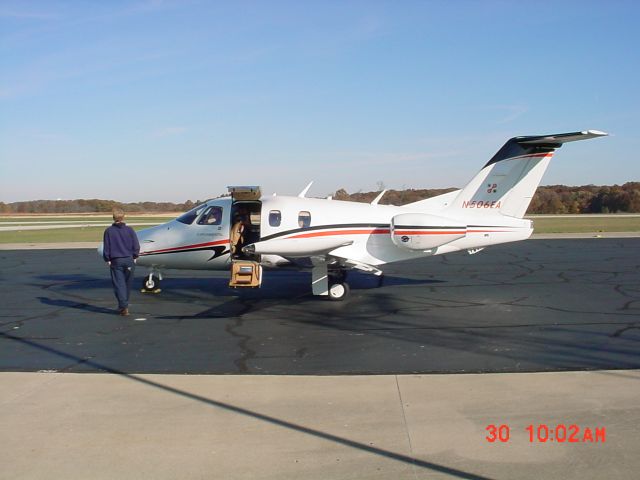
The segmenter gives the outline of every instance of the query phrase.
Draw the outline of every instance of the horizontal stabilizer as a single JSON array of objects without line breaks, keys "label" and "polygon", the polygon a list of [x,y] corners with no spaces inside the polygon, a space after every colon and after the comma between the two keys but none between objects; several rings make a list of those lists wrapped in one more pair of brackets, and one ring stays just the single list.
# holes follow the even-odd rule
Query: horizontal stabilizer
[{"label": "horizontal stabilizer", "polygon": [[556,149],[561,147],[564,143],[595,138],[608,135],[607,133],[595,130],[588,130],[586,131],[536,136],[523,136],[511,138],[505,144],[488,162],[484,167],[503,161],[518,157],[529,155],[552,153]]},{"label": "horizontal stabilizer", "polygon": [[595,130],[589,130],[585,131],[559,134],[537,136],[517,137],[513,140],[522,145],[542,145],[559,147],[561,144],[574,141],[590,139],[608,135],[607,133]]}]

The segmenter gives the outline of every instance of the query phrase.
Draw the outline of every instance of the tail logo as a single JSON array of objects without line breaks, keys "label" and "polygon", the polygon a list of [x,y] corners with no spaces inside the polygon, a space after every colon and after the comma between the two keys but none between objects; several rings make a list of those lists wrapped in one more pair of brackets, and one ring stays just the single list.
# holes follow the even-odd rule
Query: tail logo
[{"label": "tail logo", "polygon": [[497,184],[495,183],[491,184],[489,184],[487,185],[488,189],[487,188],[487,193],[496,193],[497,191]]}]

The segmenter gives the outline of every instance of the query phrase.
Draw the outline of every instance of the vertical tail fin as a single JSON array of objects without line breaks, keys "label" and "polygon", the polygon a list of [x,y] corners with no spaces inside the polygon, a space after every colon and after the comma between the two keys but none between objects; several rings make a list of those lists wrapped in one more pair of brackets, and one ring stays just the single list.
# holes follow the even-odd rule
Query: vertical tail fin
[{"label": "vertical tail fin", "polygon": [[561,147],[563,143],[599,137],[608,134],[590,129],[589,131],[540,136],[515,137],[509,140],[505,144],[470,182],[464,187],[446,209],[470,214],[489,215],[500,214],[519,218],[523,217],[556,149]]}]

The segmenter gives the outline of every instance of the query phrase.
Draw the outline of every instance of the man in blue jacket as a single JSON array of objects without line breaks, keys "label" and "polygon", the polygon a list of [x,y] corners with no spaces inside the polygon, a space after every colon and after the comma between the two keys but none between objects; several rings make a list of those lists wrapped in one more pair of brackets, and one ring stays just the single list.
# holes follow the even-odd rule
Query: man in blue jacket
[{"label": "man in blue jacket", "polygon": [[128,307],[131,287],[135,268],[135,262],[139,255],[140,247],[138,239],[134,230],[123,222],[125,215],[121,208],[113,208],[113,215],[114,223],[105,230],[103,240],[103,259],[109,264],[114,292],[118,302],[118,313],[124,316],[129,315]]}]

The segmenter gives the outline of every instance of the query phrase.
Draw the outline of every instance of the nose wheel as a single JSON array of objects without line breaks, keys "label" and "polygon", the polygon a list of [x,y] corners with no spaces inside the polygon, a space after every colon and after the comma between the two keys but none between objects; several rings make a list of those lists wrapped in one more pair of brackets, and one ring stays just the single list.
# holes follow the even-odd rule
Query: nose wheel
[{"label": "nose wheel", "polygon": [[151,273],[147,276],[143,280],[141,291],[143,293],[160,293],[161,291],[160,284],[161,280],[161,276]]}]

